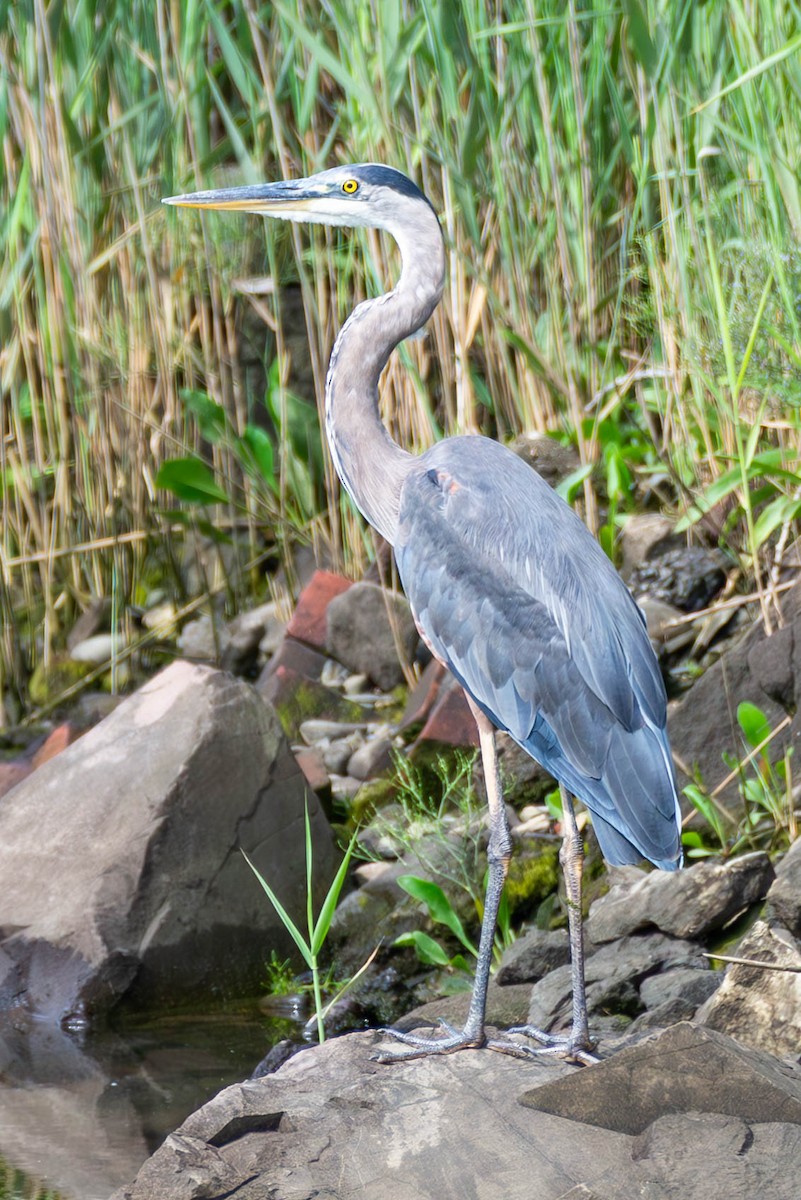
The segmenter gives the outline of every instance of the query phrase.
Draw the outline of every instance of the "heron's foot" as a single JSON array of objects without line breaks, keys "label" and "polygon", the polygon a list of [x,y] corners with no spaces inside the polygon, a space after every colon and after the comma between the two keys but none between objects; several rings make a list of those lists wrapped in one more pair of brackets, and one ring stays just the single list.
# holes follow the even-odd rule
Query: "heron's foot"
[{"label": "heron's foot", "polygon": [[434,1055],[450,1054],[462,1049],[472,1049],[479,1048],[487,1044],[483,1031],[475,1034],[466,1030],[459,1031],[443,1019],[439,1019],[438,1023],[443,1031],[443,1035],[426,1035],[412,1031],[407,1032],[385,1027],[378,1031],[405,1045],[406,1049],[392,1050],[379,1050],[371,1056],[373,1060],[382,1063],[387,1063],[419,1058]]},{"label": "heron's foot", "polygon": [[574,1031],[564,1034],[552,1034],[531,1025],[510,1027],[508,1034],[522,1035],[540,1043],[536,1047],[504,1039],[492,1039],[487,1041],[487,1047],[519,1057],[533,1058],[556,1057],[582,1065],[590,1065],[600,1062],[599,1057],[594,1053],[596,1046],[586,1033],[580,1034]]}]

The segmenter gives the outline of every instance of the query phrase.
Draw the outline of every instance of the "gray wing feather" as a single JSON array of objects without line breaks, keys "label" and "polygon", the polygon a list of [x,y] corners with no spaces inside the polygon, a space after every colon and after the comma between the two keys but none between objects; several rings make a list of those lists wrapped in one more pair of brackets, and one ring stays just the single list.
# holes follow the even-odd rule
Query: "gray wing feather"
[{"label": "gray wing feather", "polygon": [[642,855],[665,867],[676,866],[680,857],[677,798],[665,729],[666,702],[664,688],[639,610],[593,537],[573,513],[521,459],[495,442],[473,437],[448,439],[420,457],[403,486],[396,551],[399,571],[421,632],[487,714],[592,809],[603,852],[612,863],[637,861]]}]

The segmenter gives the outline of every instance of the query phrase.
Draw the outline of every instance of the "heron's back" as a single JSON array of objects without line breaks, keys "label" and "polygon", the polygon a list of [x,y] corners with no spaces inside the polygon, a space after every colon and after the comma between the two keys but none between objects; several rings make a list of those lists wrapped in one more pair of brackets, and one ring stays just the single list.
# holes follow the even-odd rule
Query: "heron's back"
[{"label": "heron's back", "polygon": [[439,443],[415,462],[402,489],[396,552],[400,574],[420,629],[432,647],[495,724],[506,731],[590,809],[603,854],[614,865],[645,858],[668,870],[681,864],[680,815],[666,730],[666,701],[663,683],[640,611],[595,539],[562,499],[518,456],[490,439],[460,436]]}]

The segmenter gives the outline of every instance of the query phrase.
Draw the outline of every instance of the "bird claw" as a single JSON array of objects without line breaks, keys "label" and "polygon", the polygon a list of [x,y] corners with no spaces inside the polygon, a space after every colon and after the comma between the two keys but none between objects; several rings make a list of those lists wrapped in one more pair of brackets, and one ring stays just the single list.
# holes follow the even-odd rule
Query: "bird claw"
[{"label": "bird claw", "polygon": [[370,1057],[375,1061],[381,1063],[388,1063],[436,1055],[453,1053],[462,1049],[475,1049],[486,1045],[486,1040],[483,1034],[477,1036],[465,1030],[458,1030],[440,1017],[437,1024],[446,1031],[446,1036],[432,1036],[386,1028],[381,1028],[379,1032],[390,1036],[410,1048],[405,1050],[379,1050]]},{"label": "bird claw", "polygon": [[591,1065],[601,1061],[593,1052],[596,1046],[587,1039],[582,1042],[573,1034],[551,1034],[529,1025],[511,1027],[506,1033],[524,1035],[542,1044],[535,1047],[503,1037],[487,1037],[482,1033],[478,1035],[466,1030],[459,1031],[440,1017],[437,1024],[446,1031],[446,1036],[432,1036],[386,1028],[378,1031],[390,1036],[409,1048],[405,1050],[379,1050],[370,1057],[379,1064],[414,1059],[433,1055],[450,1054],[462,1049],[484,1048],[522,1059],[558,1057],[580,1065]]},{"label": "bird claw", "polygon": [[595,1045],[588,1037],[580,1038],[573,1032],[566,1034],[552,1034],[531,1025],[511,1026],[506,1033],[521,1035],[532,1039],[542,1044],[535,1047],[505,1040],[494,1045],[487,1043],[491,1048],[520,1057],[536,1058],[547,1057],[557,1057],[582,1065],[594,1065],[602,1060],[594,1053]]}]

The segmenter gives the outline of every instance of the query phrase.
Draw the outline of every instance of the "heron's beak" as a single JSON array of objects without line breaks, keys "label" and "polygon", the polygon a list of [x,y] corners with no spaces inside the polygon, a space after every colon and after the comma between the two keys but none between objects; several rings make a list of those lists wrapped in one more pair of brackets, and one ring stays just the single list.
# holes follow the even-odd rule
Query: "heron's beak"
[{"label": "heron's beak", "polygon": [[303,180],[298,180],[205,191],[166,198],[161,202],[168,205],[203,209],[242,211],[279,217],[290,217],[294,214],[307,212],[312,201],[325,198],[329,193],[321,187],[316,187]]}]

